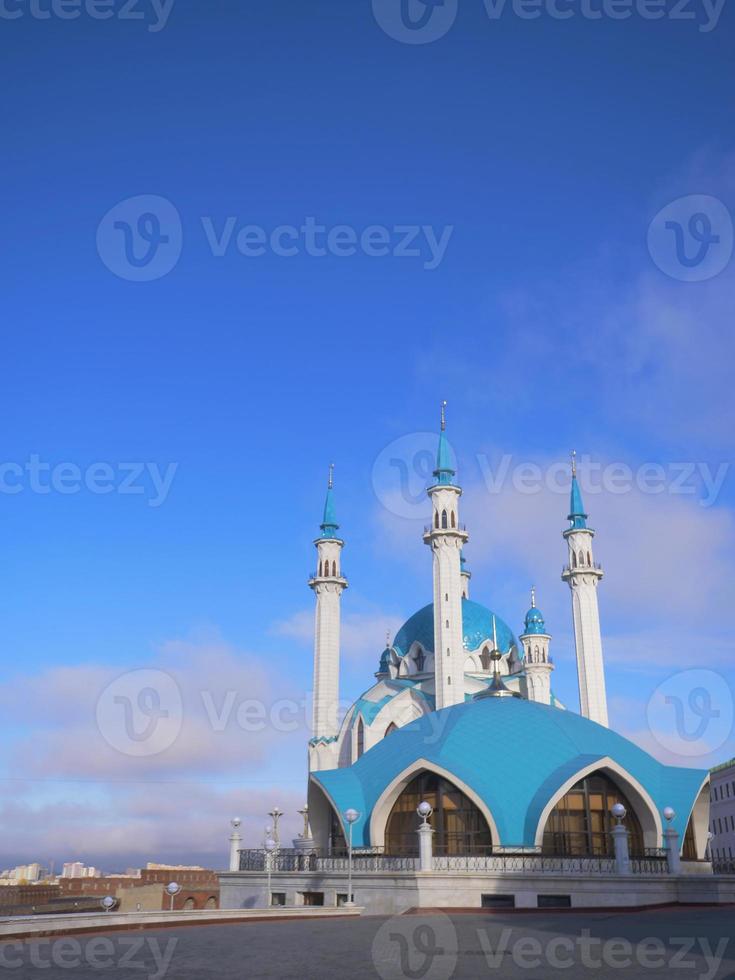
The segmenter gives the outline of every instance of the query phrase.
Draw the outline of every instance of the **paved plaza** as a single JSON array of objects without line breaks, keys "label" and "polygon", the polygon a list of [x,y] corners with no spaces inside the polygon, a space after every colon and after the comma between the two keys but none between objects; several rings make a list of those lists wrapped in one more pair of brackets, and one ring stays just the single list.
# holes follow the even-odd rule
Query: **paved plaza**
[{"label": "paved plaza", "polygon": [[735,976],[735,908],[665,909],[631,913],[508,913],[424,914],[339,920],[280,921],[163,929],[20,942],[0,945],[0,974],[30,980],[283,980],[373,980],[441,980],[490,977],[546,980],[550,977],[606,977],[724,980]]}]

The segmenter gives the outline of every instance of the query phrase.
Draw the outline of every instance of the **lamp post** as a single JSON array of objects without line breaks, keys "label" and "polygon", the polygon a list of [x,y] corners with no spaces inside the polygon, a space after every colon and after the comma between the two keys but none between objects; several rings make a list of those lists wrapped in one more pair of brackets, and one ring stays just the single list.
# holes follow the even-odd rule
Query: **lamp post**
[{"label": "lamp post", "polygon": [[180,885],[175,882],[170,882],[166,887],[166,891],[170,897],[170,911],[173,911],[174,907],[174,901],[175,897],[182,889]]},{"label": "lamp post", "polygon": [[663,832],[664,844],[666,850],[668,870],[672,874],[679,874],[681,871],[681,860],[678,841],[679,837],[678,833],[675,828],[671,825],[671,821],[675,818],[676,814],[673,808],[666,806],[663,811],[663,815],[668,825]]},{"label": "lamp post", "polygon": [[419,841],[419,871],[433,871],[433,865],[432,840],[433,830],[427,821],[433,812],[432,805],[425,800],[419,803],[416,811],[422,821],[418,829]]},{"label": "lamp post", "polygon": [[115,907],[117,903],[117,899],[115,897],[108,895],[101,900],[101,904],[105,912],[109,912]]},{"label": "lamp post", "polygon": [[240,851],[241,837],[239,831],[241,824],[241,819],[237,817],[231,820],[232,833],[230,837],[230,846],[229,869],[231,872],[240,870]]},{"label": "lamp post", "polygon": [[360,818],[360,814],[357,810],[350,808],[345,811],[344,816],[348,824],[348,889],[346,907],[354,907],[352,887],[352,861],[353,839],[353,824]]},{"label": "lamp post", "polygon": [[613,837],[616,867],[618,874],[630,874],[630,865],[628,845],[628,832],[622,822],[626,815],[627,811],[623,804],[618,802],[612,806],[611,811],[617,822],[611,832]]},{"label": "lamp post", "polygon": [[267,884],[266,907],[270,907],[272,903],[271,888],[272,857],[278,846],[276,841],[272,837],[267,836],[264,843],[265,859],[267,874]]},{"label": "lamp post", "polygon": [[278,846],[280,844],[280,840],[278,826],[278,822],[280,818],[285,813],[276,806],[267,814],[273,819],[273,838]]}]

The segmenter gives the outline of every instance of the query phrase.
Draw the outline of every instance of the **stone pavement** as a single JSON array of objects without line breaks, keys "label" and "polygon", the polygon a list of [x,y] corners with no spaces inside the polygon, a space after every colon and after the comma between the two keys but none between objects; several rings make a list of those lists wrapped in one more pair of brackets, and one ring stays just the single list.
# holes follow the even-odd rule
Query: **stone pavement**
[{"label": "stone pavement", "polygon": [[23,980],[281,980],[442,980],[491,977],[542,980],[553,978],[665,978],[669,980],[724,980],[735,977],[735,907],[674,908],[628,913],[440,913],[339,920],[324,919],[168,928],[0,944],[0,975]]}]

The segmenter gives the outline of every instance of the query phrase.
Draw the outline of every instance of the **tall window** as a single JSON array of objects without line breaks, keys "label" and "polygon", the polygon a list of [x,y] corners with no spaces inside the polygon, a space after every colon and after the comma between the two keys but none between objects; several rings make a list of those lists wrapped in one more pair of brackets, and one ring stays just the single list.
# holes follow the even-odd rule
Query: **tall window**
[{"label": "tall window", "polygon": [[611,831],[616,822],[610,811],[614,804],[620,802],[625,806],[627,813],[624,823],[629,833],[629,848],[631,855],[643,855],[643,833],[639,822],[628,799],[607,776],[601,773],[595,773],[578,782],[557,804],[548,819],[543,838],[543,850],[545,854],[564,855],[614,855],[614,849]]},{"label": "tall window", "polygon": [[442,529],[447,529],[447,513],[445,509],[444,511],[442,511],[441,521],[441,525]]},{"label": "tall window", "polygon": [[357,736],[357,758],[360,758],[364,751],[364,726],[362,717],[361,715],[358,721]]},{"label": "tall window", "polygon": [[417,674],[423,671],[425,663],[425,655],[421,647],[419,647],[415,655],[414,660]]},{"label": "tall window", "polygon": [[418,855],[418,838],[417,831],[420,821],[416,809],[421,801],[428,800],[434,811],[430,821],[434,831],[433,841],[434,853],[442,855],[451,854],[475,854],[490,853],[492,845],[491,832],[481,812],[469,798],[449,781],[433,773],[425,771],[416,776],[405,788],[394,805],[387,822],[385,842],[386,854]]},{"label": "tall window", "polygon": [[481,666],[483,670],[489,670],[491,665],[490,655],[487,647],[484,647],[480,655]]}]

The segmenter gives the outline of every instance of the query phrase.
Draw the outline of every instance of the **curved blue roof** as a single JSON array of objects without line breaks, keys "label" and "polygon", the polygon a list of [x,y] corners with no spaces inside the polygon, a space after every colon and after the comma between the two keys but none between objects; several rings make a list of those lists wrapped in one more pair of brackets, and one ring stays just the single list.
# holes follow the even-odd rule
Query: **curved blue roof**
[{"label": "curved blue roof", "polygon": [[545,806],[565,782],[583,769],[608,756],[645,787],[659,813],[668,805],[677,812],[673,824],[682,840],[688,818],[707,771],[665,766],[626,738],[573,712],[518,698],[488,698],[456,705],[417,719],[378,743],[350,767],[313,773],[312,778],[323,788],[340,814],[352,806],[362,814],[354,829],[358,846],[370,846],[369,826],[372,812],[383,791],[397,776],[422,759],[454,775],[481,797],[495,820],[501,844],[533,846],[536,829]]},{"label": "curved blue roof", "polygon": [[[432,602],[411,616],[398,632],[393,642],[393,647],[400,656],[405,656],[415,640],[426,650],[434,652],[434,608]],[[479,603],[463,598],[462,603],[463,633],[463,644],[466,650],[474,650],[487,640],[492,641],[493,633],[493,612]],[[498,646],[502,653],[507,653],[513,645],[518,646],[512,631],[503,620],[495,616]]]}]

